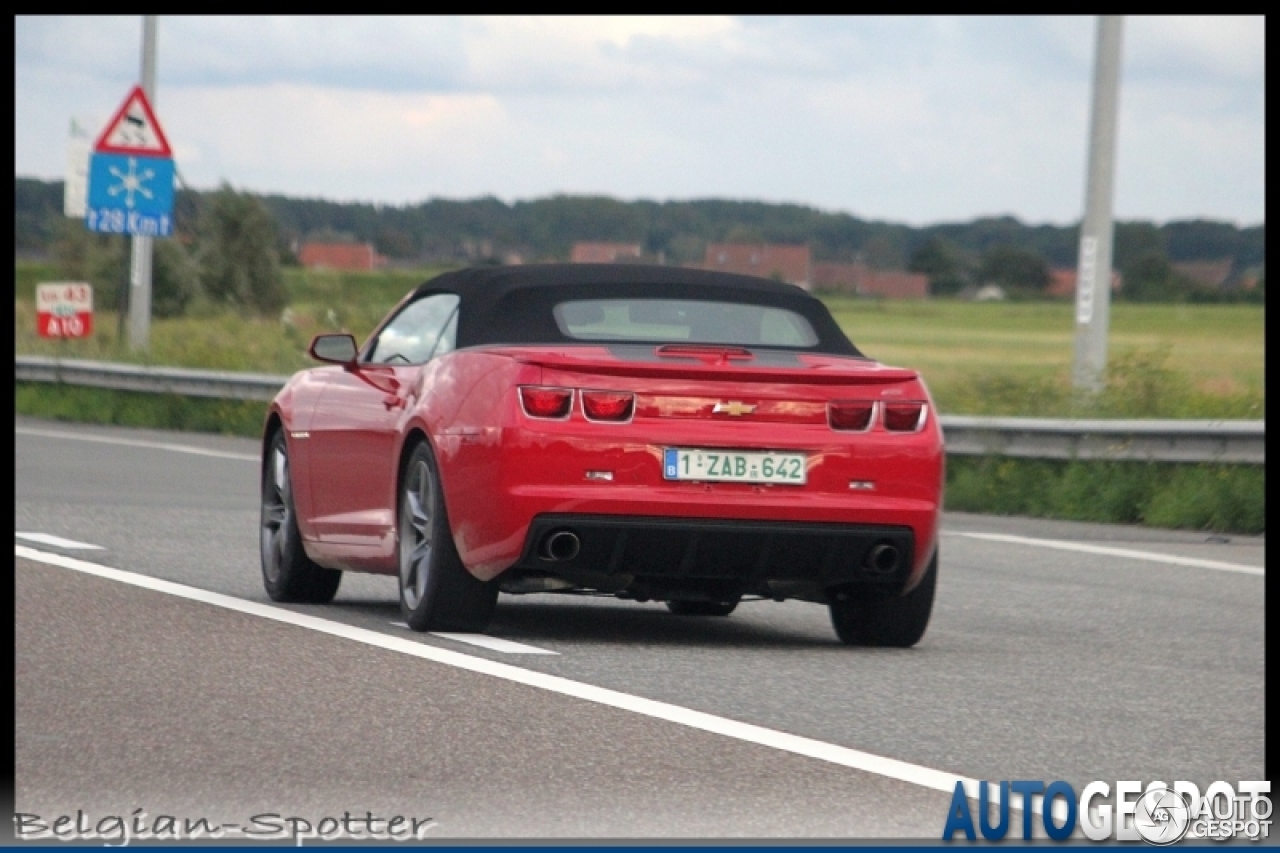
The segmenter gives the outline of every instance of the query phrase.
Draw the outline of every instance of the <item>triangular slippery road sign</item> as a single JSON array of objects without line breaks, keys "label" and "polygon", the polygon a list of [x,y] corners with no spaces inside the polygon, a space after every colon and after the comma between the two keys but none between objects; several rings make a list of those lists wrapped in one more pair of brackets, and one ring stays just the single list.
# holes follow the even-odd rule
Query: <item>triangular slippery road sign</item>
[{"label": "triangular slippery road sign", "polygon": [[106,153],[171,158],[172,151],[142,87],[136,85],[130,92],[119,109],[98,138],[93,150],[98,153]]}]

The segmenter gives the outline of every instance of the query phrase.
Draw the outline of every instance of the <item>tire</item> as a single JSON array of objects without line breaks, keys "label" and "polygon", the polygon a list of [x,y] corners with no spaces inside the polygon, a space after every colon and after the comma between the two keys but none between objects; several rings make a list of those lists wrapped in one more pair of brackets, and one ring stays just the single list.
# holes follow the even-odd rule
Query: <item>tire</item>
[{"label": "tire", "polygon": [[437,466],[429,446],[424,440],[413,449],[402,475],[397,529],[401,612],[410,628],[416,631],[438,631],[483,632],[491,619],[498,595],[498,584],[479,581],[466,570],[457,552],[450,530]]},{"label": "tire", "polygon": [[833,626],[840,640],[846,645],[908,648],[915,645],[923,636],[930,620],[936,584],[938,557],[936,551],[923,578],[911,592],[900,596],[878,594],[873,591],[849,594],[848,598],[834,598],[829,605]]},{"label": "tire", "polygon": [[727,616],[735,610],[739,602],[735,600],[722,602],[698,601],[668,601],[666,605],[670,612],[677,615],[706,616]]},{"label": "tire", "polygon": [[267,455],[263,462],[260,525],[260,556],[265,589],[271,600],[284,603],[306,603],[321,604],[330,602],[336,594],[342,577],[342,571],[322,567],[310,560],[305,551],[299,530],[293,498],[287,448],[284,433],[280,428],[273,437]]}]

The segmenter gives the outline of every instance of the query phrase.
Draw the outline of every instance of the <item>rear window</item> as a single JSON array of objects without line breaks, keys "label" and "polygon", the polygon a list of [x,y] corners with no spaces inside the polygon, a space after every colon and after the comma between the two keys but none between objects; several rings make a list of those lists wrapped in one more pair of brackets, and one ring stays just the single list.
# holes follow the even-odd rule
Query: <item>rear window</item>
[{"label": "rear window", "polygon": [[730,302],[671,299],[628,298],[624,299],[591,299],[568,301],[558,304],[553,311],[559,330],[568,337],[585,341],[636,341],[705,343],[773,347],[810,348],[818,344],[818,337],[810,323],[799,314],[782,308]]}]

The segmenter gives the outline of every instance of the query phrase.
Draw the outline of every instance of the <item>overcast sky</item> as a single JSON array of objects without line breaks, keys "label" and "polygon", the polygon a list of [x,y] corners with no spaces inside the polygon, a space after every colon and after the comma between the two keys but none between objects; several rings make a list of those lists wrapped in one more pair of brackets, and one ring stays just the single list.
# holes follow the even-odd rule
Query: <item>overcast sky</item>
[{"label": "overcast sky", "polygon": [[[919,225],[1009,214],[1029,223],[1070,224],[1082,216],[1096,20],[1092,17],[588,18],[159,17],[157,112],[184,180],[199,190],[227,181],[238,190],[406,205],[435,197],[525,200],[561,193],[659,200],[714,198],[793,202],[870,219]],[[1126,17],[1124,22],[1115,206],[1117,218],[1164,221],[1202,217],[1252,225],[1264,220],[1264,25],[1262,17]],[[18,177],[63,177],[70,120],[78,117],[99,131],[140,77],[141,17],[17,17],[15,48],[15,163]]]}]

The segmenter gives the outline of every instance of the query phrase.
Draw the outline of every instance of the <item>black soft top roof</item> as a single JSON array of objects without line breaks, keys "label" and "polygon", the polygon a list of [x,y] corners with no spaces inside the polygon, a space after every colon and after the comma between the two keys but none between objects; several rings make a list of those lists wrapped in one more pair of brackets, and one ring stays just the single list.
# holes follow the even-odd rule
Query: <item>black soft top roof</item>
[{"label": "black soft top roof", "polygon": [[460,347],[504,343],[520,344],[583,343],[565,336],[556,324],[552,311],[555,305],[570,299],[638,297],[742,302],[787,309],[807,318],[819,338],[817,344],[809,350],[840,355],[861,355],[838,326],[823,303],[795,285],[750,276],[678,267],[636,264],[531,264],[527,265],[466,268],[441,274],[420,285],[414,297],[437,292],[454,293],[460,297],[456,346]]}]

